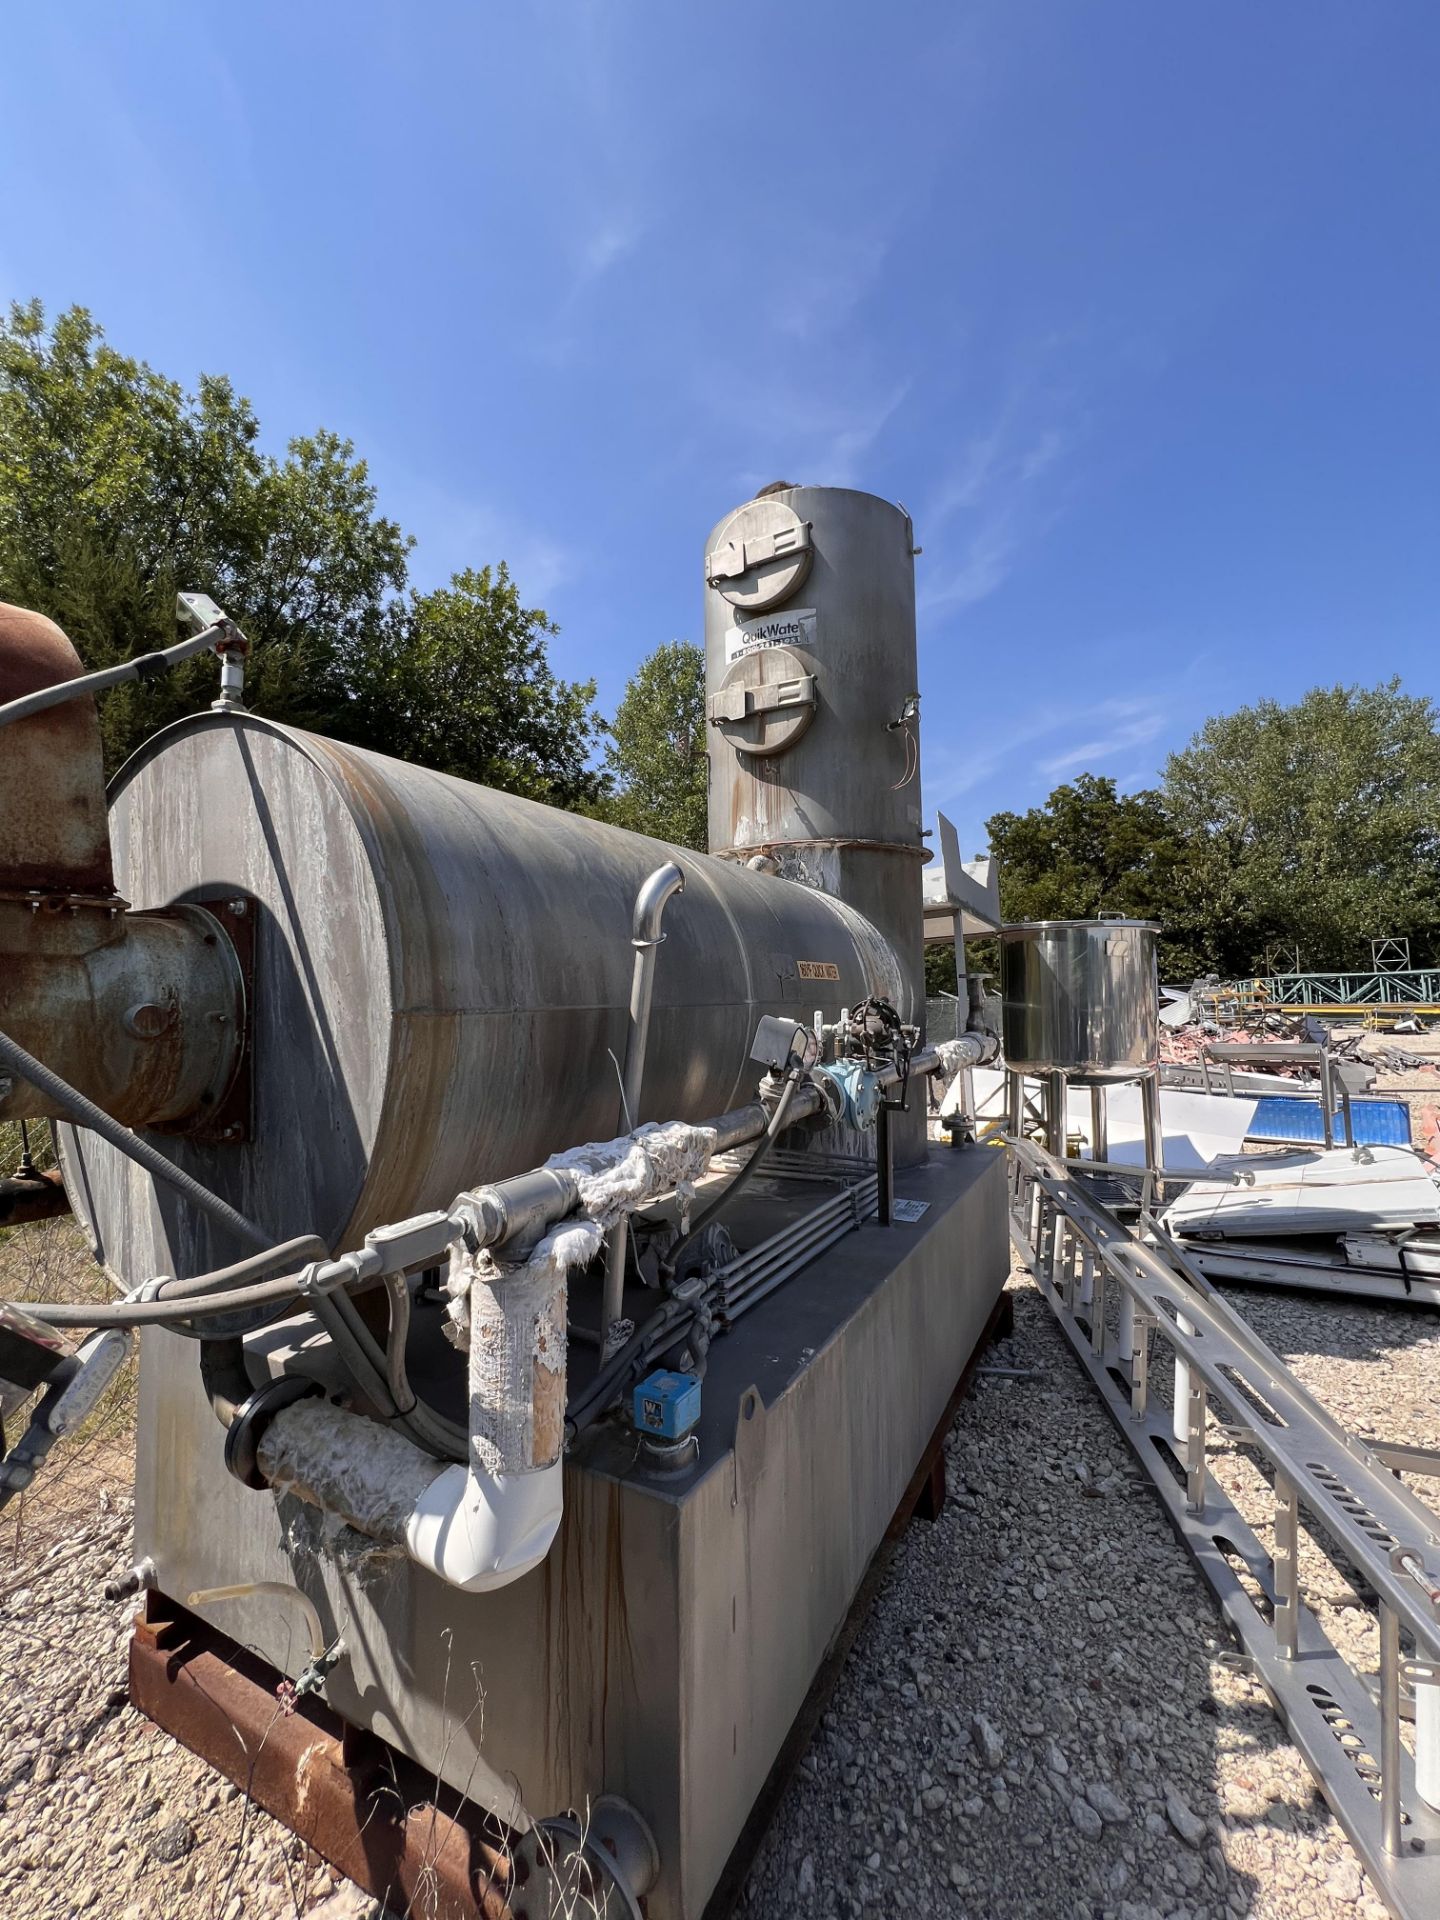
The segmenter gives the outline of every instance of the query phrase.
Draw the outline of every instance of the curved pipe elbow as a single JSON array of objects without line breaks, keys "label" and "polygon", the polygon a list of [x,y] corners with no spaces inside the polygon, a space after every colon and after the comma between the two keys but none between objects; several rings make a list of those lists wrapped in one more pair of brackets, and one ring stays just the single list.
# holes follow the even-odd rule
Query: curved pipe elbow
[{"label": "curved pipe elbow", "polygon": [[563,1511],[563,1461],[520,1475],[494,1475],[455,1464],[441,1471],[423,1492],[405,1527],[404,1548],[410,1559],[456,1589],[470,1593],[488,1592],[523,1577],[543,1561],[558,1531]]},{"label": "curved pipe elbow", "polygon": [[661,939],[661,926],[666,905],[672,896],[684,890],[684,872],[676,862],[669,862],[651,873],[641,887],[635,899],[632,923],[632,939],[636,945],[653,945]]}]

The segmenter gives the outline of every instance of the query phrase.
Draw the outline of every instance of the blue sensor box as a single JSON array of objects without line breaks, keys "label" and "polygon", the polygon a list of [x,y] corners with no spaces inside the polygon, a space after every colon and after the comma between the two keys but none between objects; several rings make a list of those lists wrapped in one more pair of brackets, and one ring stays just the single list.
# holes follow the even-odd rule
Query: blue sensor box
[{"label": "blue sensor box", "polygon": [[658,1369],[635,1386],[633,1397],[633,1423],[639,1431],[677,1440],[684,1438],[698,1424],[701,1408],[701,1383],[695,1375]]}]

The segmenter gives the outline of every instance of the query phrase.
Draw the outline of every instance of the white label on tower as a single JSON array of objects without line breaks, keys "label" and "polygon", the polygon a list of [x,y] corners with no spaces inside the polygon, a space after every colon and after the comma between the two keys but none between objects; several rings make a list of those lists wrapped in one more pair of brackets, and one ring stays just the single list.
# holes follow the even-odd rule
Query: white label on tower
[{"label": "white label on tower", "polygon": [[736,618],[735,625],[726,632],[724,639],[726,664],[773,647],[796,646],[813,650],[816,636],[816,613],[814,609],[794,609],[754,616],[748,619]]}]

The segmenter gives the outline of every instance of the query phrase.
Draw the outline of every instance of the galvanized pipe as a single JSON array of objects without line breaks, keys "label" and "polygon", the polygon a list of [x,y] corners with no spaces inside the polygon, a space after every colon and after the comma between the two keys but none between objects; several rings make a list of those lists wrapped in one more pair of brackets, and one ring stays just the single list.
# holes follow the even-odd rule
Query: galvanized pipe
[{"label": "galvanized pipe", "polygon": [[[667,902],[685,887],[683,870],[672,861],[654,870],[641,885],[636,897],[632,920],[632,945],[635,951],[630,998],[627,1048],[622,1083],[620,1131],[633,1132],[640,1111],[646,1052],[653,1001],[654,979],[659,946],[663,941],[662,922]],[[622,1218],[612,1231],[608,1246],[601,1321],[602,1353],[606,1350],[612,1326],[621,1318],[628,1243],[628,1218]]]}]

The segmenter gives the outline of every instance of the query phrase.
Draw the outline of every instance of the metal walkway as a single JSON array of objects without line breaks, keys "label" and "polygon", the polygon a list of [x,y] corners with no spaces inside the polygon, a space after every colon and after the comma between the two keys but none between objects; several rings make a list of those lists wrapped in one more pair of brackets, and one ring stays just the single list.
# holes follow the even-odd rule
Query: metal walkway
[{"label": "metal walkway", "polygon": [[1278,973],[1232,983],[1228,991],[1252,1008],[1288,1008],[1292,1010],[1341,1014],[1360,1008],[1391,1008],[1406,1012],[1440,1013],[1440,969],[1405,969],[1352,972]]},{"label": "metal walkway", "polygon": [[[1083,1169],[1023,1140],[1011,1141],[1013,1236],[1094,1384],[1147,1472],[1332,1809],[1396,1920],[1433,1920],[1440,1911],[1440,1816],[1417,1793],[1416,1765],[1401,1739],[1401,1720],[1419,1712],[1433,1774],[1422,1777],[1431,1800],[1440,1795],[1440,1672],[1440,1517],[1401,1483],[1398,1471],[1440,1471],[1440,1457],[1412,1449],[1383,1449],[1347,1434],[1193,1267],[1147,1212],[1133,1233],[1091,1195]],[[1329,1640],[1301,1593],[1298,1545],[1302,1511],[1308,1533],[1377,1606],[1381,1652],[1378,1697]],[[1267,1550],[1208,1471],[1207,1442],[1220,1439],[1254,1450],[1274,1491],[1274,1549]],[[1150,1390],[1156,1360],[1168,1350],[1175,1362],[1176,1407],[1165,1405]]]}]

